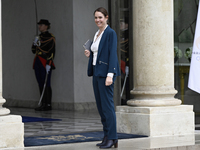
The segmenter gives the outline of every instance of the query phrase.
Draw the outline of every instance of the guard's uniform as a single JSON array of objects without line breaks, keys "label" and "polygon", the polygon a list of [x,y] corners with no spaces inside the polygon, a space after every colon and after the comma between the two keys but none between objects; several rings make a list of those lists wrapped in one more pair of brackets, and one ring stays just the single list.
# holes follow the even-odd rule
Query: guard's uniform
[{"label": "guard's uniform", "polygon": [[51,97],[52,93],[51,86],[51,77],[52,69],[55,69],[55,66],[53,60],[55,56],[55,38],[52,34],[47,31],[43,33],[42,33],[39,35],[40,39],[40,46],[36,46],[32,45],[32,51],[35,55],[36,54],[33,65],[33,68],[35,71],[36,78],[39,86],[41,96],[43,88],[45,82],[46,74],[46,65],[50,65],[51,67],[50,72],[49,70],[47,81],[45,90],[41,104],[43,104],[38,108],[35,109],[38,110],[51,110]]}]

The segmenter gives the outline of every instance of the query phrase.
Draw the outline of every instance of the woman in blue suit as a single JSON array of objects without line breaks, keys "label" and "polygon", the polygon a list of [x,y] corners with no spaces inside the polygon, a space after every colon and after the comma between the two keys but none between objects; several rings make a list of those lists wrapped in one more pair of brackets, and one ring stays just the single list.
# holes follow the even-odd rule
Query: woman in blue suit
[{"label": "woman in blue suit", "polygon": [[104,137],[102,142],[96,145],[103,149],[106,148],[111,148],[113,145],[116,149],[118,146],[118,139],[116,129],[116,117],[113,99],[113,95],[114,83],[116,76],[120,76],[120,72],[117,54],[117,36],[114,30],[110,28],[107,23],[108,17],[107,9],[100,7],[94,11],[95,22],[99,29],[96,33],[94,37],[93,42],[89,50],[85,50],[85,55],[89,57],[88,70],[88,76],[93,76],[93,85],[94,93],[98,110],[101,117],[101,121],[103,125]]}]

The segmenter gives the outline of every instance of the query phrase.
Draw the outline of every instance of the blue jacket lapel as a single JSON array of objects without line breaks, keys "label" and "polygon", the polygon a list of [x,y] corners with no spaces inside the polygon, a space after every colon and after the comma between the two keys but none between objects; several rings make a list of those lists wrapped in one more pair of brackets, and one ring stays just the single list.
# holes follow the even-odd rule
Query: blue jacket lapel
[{"label": "blue jacket lapel", "polygon": [[100,41],[98,51],[97,60],[97,62],[100,55],[102,49],[106,39],[107,33],[107,32],[110,28],[108,25],[104,32],[102,36]]}]

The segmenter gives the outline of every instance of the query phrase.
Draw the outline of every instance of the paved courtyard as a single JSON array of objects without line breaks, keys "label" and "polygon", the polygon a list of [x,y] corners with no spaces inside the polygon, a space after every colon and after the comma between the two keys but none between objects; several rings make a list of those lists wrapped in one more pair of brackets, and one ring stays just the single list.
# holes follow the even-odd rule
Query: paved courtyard
[{"label": "paved courtyard", "polygon": [[[24,137],[39,136],[52,135],[63,134],[76,133],[92,131],[102,131],[102,127],[99,116],[96,110],[84,111],[75,111],[77,112],[69,111],[62,111],[56,110],[40,112],[34,111],[33,109],[17,108],[8,108],[11,110],[11,114],[19,115],[23,116],[40,117],[46,118],[61,119],[61,121],[31,122],[24,124],[25,132]],[[154,150],[196,150],[200,150],[200,130],[195,130],[195,133],[192,135],[169,136],[161,137],[145,138],[127,139],[119,140],[119,147],[115,150],[145,150],[149,149]],[[3,150],[95,150],[100,149],[94,145],[98,142],[84,142],[82,143],[64,144],[43,146],[33,147],[2,149]],[[200,129],[200,125],[196,124],[196,129]],[[196,118],[196,122],[198,122],[198,115]],[[111,148],[114,149],[116,148]]]}]

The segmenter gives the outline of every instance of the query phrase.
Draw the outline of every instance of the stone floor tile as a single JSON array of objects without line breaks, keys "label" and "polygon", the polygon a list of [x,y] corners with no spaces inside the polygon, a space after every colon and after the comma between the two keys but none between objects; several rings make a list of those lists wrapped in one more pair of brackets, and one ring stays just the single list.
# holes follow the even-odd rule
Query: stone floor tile
[{"label": "stone floor tile", "polygon": [[[172,148],[160,148],[160,150],[172,150]],[[177,150],[177,149],[176,148],[176,150]]]},{"label": "stone floor tile", "polygon": [[180,148],[179,146],[177,150],[187,150],[187,147],[185,146],[181,146]]},{"label": "stone floor tile", "polygon": [[195,150],[200,150],[200,145],[195,145]]},{"label": "stone floor tile", "polygon": [[189,150],[195,150],[195,145],[190,145],[192,146],[187,146],[186,149]]}]

